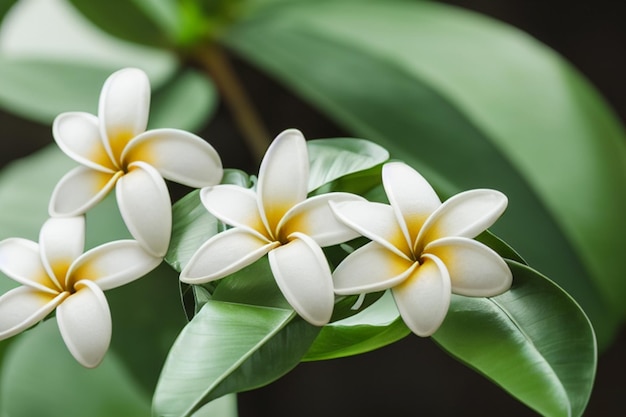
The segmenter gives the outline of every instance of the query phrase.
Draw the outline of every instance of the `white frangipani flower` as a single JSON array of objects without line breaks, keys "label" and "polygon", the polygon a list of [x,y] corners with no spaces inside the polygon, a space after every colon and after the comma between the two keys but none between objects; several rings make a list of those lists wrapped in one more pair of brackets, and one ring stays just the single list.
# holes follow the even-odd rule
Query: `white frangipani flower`
[{"label": "white frangipani flower", "polygon": [[245,188],[232,185],[219,185],[202,189],[200,198],[208,211],[225,223],[234,227],[211,238],[200,247],[182,271],[180,277],[181,281],[192,284],[203,283],[222,278],[239,270],[268,254],[270,266],[278,286],[289,303],[299,315],[312,324],[322,326],[330,320],[334,304],[333,288],[330,269],[321,247],[337,244],[359,236],[356,232],[338,222],[329,207],[328,201],[355,201],[363,198],[347,193],[330,193],[307,198],[307,186],[309,174],[308,154],[305,139],[299,130],[291,129],[281,133],[268,148],[260,167],[256,192]]},{"label": "white frangipani flower", "polygon": [[111,318],[108,304],[103,291],[123,285],[143,276],[159,265],[162,259],[148,254],[135,240],[120,240],[101,245],[83,254],[85,221],[83,216],[49,219],[40,230],[39,243],[20,238],[9,238],[0,242],[0,271],[22,285],[10,290],[0,297],[0,340],[16,335],[42,320],[56,308],[56,317],[63,340],[74,358],[85,367],[95,367],[101,362],[108,348],[111,337]]},{"label": "white frangipani flower", "polygon": [[146,131],[150,98],[149,80],[143,71],[133,68],[126,68],[112,74],[105,82],[100,96],[98,117],[84,112],[70,112],[59,115],[53,123],[53,135],[59,147],[70,157],[82,165],[67,173],[60,181],[53,192],[49,206],[50,215],[54,217],[82,215],[99,202],[115,187],[118,205],[123,218],[130,232],[148,251],[157,256],[164,256],[169,244],[171,229],[171,202],[164,178],[192,187],[198,188],[219,183],[223,173],[221,161],[214,148],[196,135],[177,129],[156,129]]},{"label": "white frangipani flower", "polygon": [[512,281],[511,271],[501,257],[492,249],[472,239],[493,224],[506,209],[507,197],[495,190],[480,189],[463,192],[442,203],[432,188],[422,176],[406,164],[395,162],[383,166],[383,183],[390,205],[367,202],[330,203],[333,211],[341,221],[372,241],[347,256],[332,274],[337,295],[358,294],[391,289],[398,309],[408,327],[417,335],[429,336],[439,328],[447,313],[452,293],[469,296],[493,296],[508,290]]}]

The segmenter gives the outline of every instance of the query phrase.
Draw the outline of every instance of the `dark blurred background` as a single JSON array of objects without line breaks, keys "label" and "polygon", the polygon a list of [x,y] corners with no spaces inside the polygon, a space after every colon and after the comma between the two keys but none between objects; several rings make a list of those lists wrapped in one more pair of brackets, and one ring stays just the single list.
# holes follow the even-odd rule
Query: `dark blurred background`
[{"label": "dark blurred background", "polygon": [[[496,386],[448,356],[430,340],[411,336],[402,341],[372,353],[339,360],[303,364],[270,386],[239,395],[240,417],[399,416],[533,416],[537,415]],[[621,1],[597,0],[593,2],[454,0],[449,3],[493,17],[523,30],[559,52],[590,80],[604,96],[622,121],[626,121],[626,42],[625,9]],[[346,133],[268,78],[233,57],[235,67],[267,125],[271,135],[289,127],[298,127],[310,138],[340,136]],[[600,355],[596,384],[585,417],[626,416],[624,397],[626,393],[626,330],[623,329],[609,349]],[[0,165],[30,153],[52,141],[50,127],[28,122],[5,112],[0,112]],[[201,133],[222,153],[225,166],[253,171],[257,168],[251,157],[244,152],[240,135],[225,108],[221,106],[217,115]]]}]

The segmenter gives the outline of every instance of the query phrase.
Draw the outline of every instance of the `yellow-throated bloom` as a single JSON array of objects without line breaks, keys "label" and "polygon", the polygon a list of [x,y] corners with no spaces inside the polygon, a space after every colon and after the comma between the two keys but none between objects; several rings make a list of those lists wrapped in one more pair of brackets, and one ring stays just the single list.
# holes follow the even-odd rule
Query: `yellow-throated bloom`
[{"label": "yellow-throated bloom", "polygon": [[356,237],[357,233],[336,220],[328,204],[329,200],[344,201],[363,200],[359,197],[346,193],[328,193],[306,199],[309,173],[309,161],[305,139],[297,129],[283,131],[270,145],[261,163],[256,191],[232,185],[219,185],[201,189],[201,200],[208,211],[225,223],[234,227],[211,238],[200,247],[182,271],[180,277],[181,281],[193,284],[203,283],[224,277],[252,263],[267,254],[271,269],[278,286],[289,303],[299,315],[312,324],[323,325],[329,321],[333,310],[334,300],[331,272],[321,247],[337,244]]},{"label": "yellow-throated bloom", "polygon": [[118,205],[123,218],[130,232],[148,251],[157,256],[163,256],[169,244],[171,229],[171,202],[164,178],[192,187],[198,188],[219,183],[223,173],[221,161],[213,147],[200,138],[186,131],[175,129],[156,129],[146,131],[150,98],[150,85],[146,74],[139,69],[127,68],[114,73],[106,80],[100,96],[98,116],[81,112],[70,112],[59,115],[53,123],[53,135],[60,148],[70,157],[82,165],[72,170],[61,179],[53,192],[49,206],[51,217],[82,215],[104,198],[115,185]]},{"label": "yellow-throated bloom", "polygon": [[0,242],[0,271],[22,285],[10,290],[0,297],[0,340],[16,335],[42,320],[56,308],[56,317],[63,340],[74,358],[85,367],[95,367],[100,363],[109,346],[111,335],[111,319],[108,303],[102,291],[123,285],[143,276],[160,264],[162,258],[149,255],[135,240],[122,240],[110,242],[83,253],[85,220],[83,216],[63,218],[50,218],[40,229],[39,243],[20,238],[9,238]]},{"label": "yellow-throated bloom", "polygon": [[472,239],[493,224],[506,208],[508,198],[498,191],[485,189],[472,190],[455,195],[442,204],[435,192],[424,178],[406,164],[395,162],[383,166],[383,183],[390,205],[378,203],[358,202],[331,203],[332,209],[341,221],[372,241],[347,256],[333,273],[335,292],[340,295],[357,294],[391,289],[397,307],[407,326],[417,335],[428,336],[434,333],[442,323],[448,310],[452,293],[469,296],[493,296],[508,290],[512,281],[512,274],[505,262],[495,251]]}]

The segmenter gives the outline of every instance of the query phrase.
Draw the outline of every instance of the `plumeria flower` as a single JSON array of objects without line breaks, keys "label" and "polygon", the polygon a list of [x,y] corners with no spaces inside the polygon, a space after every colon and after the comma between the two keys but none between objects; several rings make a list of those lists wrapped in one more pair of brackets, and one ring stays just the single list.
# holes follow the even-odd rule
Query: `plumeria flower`
[{"label": "plumeria flower", "polygon": [[143,276],[160,264],[161,258],[150,255],[134,240],[123,240],[111,242],[95,248],[83,254],[85,221],[83,216],[49,219],[40,230],[39,243],[20,238],[9,238],[0,242],[0,270],[9,277],[22,285],[10,290],[0,297],[0,340],[13,336],[36,324],[56,309],[56,317],[63,340],[74,358],[85,367],[95,367],[101,362],[109,346],[112,331],[110,311],[103,291],[123,285]]},{"label": "plumeria flower", "polygon": [[363,202],[330,203],[339,220],[373,241],[350,253],[336,268],[333,275],[336,295],[345,295],[381,291],[390,288],[401,316],[409,328],[419,336],[429,336],[439,328],[447,313],[452,293],[468,296],[493,296],[508,290],[512,281],[512,274],[505,262],[497,253],[473,238],[493,224],[506,209],[507,197],[495,190],[480,189],[463,192],[442,203],[426,180],[406,164],[395,162],[383,166],[383,184],[390,204]]},{"label": "plumeria flower", "polygon": [[163,256],[168,248],[171,230],[171,202],[164,178],[192,187],[198,188],[219,183],[223,173],[221,161],[215,149],[205,141],[191,133],[176,129],[156,129],[146,131],[150,98],[150,85],[146,74],[139,69],[127,68],[114,73],[106,80],[100,96],[98,117],[84,112],[70,112],[59,115],[53,123],[53,135],[59,147],[70,157],[82,165],[67,173],[60,181],[53,192],[49,206],[50,216],[74,216],[83,214],[99,202],[115,187],[118,205],[123,218],[130,232],[148,251],[157,256]]},{"label": "plumeria flower", "polygon": [[234,227],[211,238],[200,247],[182,271],[180,277],[181,281],[192,284],[204,283],[224,277],[237,271],[268,254],[270,266],[278,286],[289,303],[298,314],[312,324],[320,326],[329,322],[334,304],[334,295],[330,269],[321,247],[337,244],[358,236],[356,232],[337,221],[328,204],[331,199],[339,202],[361,200],[361,197],[346,193],[330,193],[307,198],[307,188],[309,173],[309,163],[306,142],[299,130],[291,129],[283,132],[272,142],[261,163],[256,191],[232,185],[219,185],[201,189],[201,200],[208,211],[225,223]]}]

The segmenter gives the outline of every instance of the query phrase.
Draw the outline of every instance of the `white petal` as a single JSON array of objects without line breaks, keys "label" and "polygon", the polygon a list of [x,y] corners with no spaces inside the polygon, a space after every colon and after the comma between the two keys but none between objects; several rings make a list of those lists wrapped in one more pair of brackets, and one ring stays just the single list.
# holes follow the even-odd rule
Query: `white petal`
[{"label": "white petal", "polygon": [[150,100],[150,87],[148,78],[144,72],[135,68],[126,68],[112,74],[106,81],[101,91],[98,114],[100,122],[101,133],[106,148],[113,160],[119,162],[123,150],[132,138],[145,131],[147,125]]},{"label": "white petal", "polygon": [[170,239],[172,226],[171,203],[168,190],[164,180],[154,168],[142,162],[135,162],[129,168],[129,172],[119,179],[116,189],[117,202],[122,216],[129,231],[134,238],[142,244],[145,250],[157,257],[163,257],[167,251]]},{"label": "white petal", "polygon": [[121,286],[140,278],[156,268],[161,262],[162,258],[153,256],[146,252],[138,242],[133,240],[120,240],[107,243],[92,249],[77,259],[69,271],[67,287],[71,288],[73,284],[82,280],[89,280],[96,283],[103,291]]},{"label": "white petal", "polygon": [[20,238],[9,238],[0,242],[0,270],[10,278],[24,285],[52,294],[57,294],[61,288],[59,284],[50,279],[41,260],[38,244],[32,241]]},{"label": "white petal", "polygon": [[180,279],[184,283],[199,284],[225,277],[251,264],[262,257],[279,244],[278,242],[272,242],[262,239],[244,229],[233,228],[214,236],[202,245],[195,253],[181,272]]},{"label": "white petal", "polygon": [[155,167],[164,178],[195,188],[200,188],[217,184],[221,181],[223,173],[221,160],[215,149],[208,143],[194,134],[179,129],[159,129],[148,131],[131,140],[122,154],[123,165],[136,161],[143,161]]},{"label": "white petal", "polygon": [[416,243],[416,252],[420,252],[418,247],[422,247],[439,238],[456,236],[461,237],[473,238],[488,228],[499,218],[506,208],[508,200],[505,195],[498,191],[486,189],[475,189],[458,194],[445,201],[428,219],[421,230]]},{"label": "white petal", "polygon": [[112,332],[110,312],[107,301],[101,289],[93,282],[86,280],[75,284],[78,291],[67,298],[62,304],[58,306],[56,315],[59,328],[63,339],[69,351],[80,364],[88,368],[93,368],[100,364],[109,346]]},{"label": "white petal", "polygon": [[267,230],[261,218],[258,207],[255,192],[251,190],[235,185],[226,184],[203,188],[200,192],[200,197],[203,204],[209,212],[223,222],[231,226],[244,228],[255,234],[258,234],[260,238],[274,239]]},{"label": "white petal", "polygon": [[103,140],[100,135],[98,120],[95,116],[87,113],[75,112],[63,113],[56,117],[53,123],[53,136],[60,149],[66,154],[76,161],[93,169],[105,172],[112,173],[119,169],[110,158],[104,146]]},{"label": "white petal", "polygon": [[114,174],[100,172],[84,166],[79,166],[67,173],[57,184],[52,194],[49,206],[49,212],[50,216],[77,216],[85,213],[102,200],[111,190],[122,173],[120,170]]},{"label": "white petal", "polygon": [[67,272],[71,264],[83,253],[85,240],[85,220],[84,216],[76,216],[78,217],[58,218],[51,218],[46,221],[40,230],[39,239],[39,243],[43,264],[49,276],[56,282],[59,289],[64,288]]},{"label": "white petal", "polygon": [[56,308],[69,293],[53,294],[43,293],[35,289],[25,286],[20,286],[7,292],[0,297],[0,340],[6,339],[23,331],[42,320]]},{"label": "white petal", "polygon": [[268,255],[271,270],[280,289],[288,302],[301,317],[313,325],[322,326],[328,323],[332,314],[334,303],[333,285],[329,266],[322,250],[312,239],[303,234],[295,233],[294,240],[271,251]]},{"label": "white petal", "polygon": [[359,201],[355,201],[338,203],[331,201],[329,204],[332,210],[340,221],[367,238],[376,242],[392,251],[398,255],[407,259],[413,259],[410,247],[408,242],[398,223],[392,207],[386,204]]},{"label": "white petal", "polygon": [[382,171],[382,180],[387,197],[409,242],[415,242],[418,234],[427,218],[441,205],[441,201],[429,183],[415,170],[403,162],[392,162],[384,165]]},{"label": "white petal", "polygon": [[443,261],[450,276],[452,292],[460,295],[488,297],[497,295],[509,289],[512,282],[512,273],[502,258],[495,251],[481,243],[470,239],[453,237],[451,238],[444,238],[434,241],[425,248],[425,252],[433,254]]},{"label": "white petal", "polygon": [[393,288],[392,292],[399,311],[406,325],[416,334],[423,337],[430,336],[439,328],[445,317],[449,307],[451,295],[450,288],[451,288],[449,275],[442,261],[433,256],[425,255],[423,264],[401,284]]},{"label": "white petal", "polygon": [[266,222],[268,230],[275,231],[280,220],[289,209],[302,201],[306,199],[309,173],[308,153],[305,140],[301,132],[294,129],[284,131],[276,137],[268,149],[261,163],[259,171],[257,188],[259,203],[259,208],[262,217]]},{"label": "white petal", "polygon": [[420,263],[411,261],[399,256],[376,242],[370,242],[351,253],[338,265],[333,274],[335,293],[339,295],[348,295],[365,293],[385,290],[399,284],[406,279]]},{"label": "white petal", "polygon": [[329,193],[316,196],[308,199],[298,204],[286,213],[278,226],[278,234],[282,237],[287,237],[295,232],[303,233],[314,239],[320,246],[325,247],[341,243],[358,237],[359,233],[347,226],[343,222],[339,221],[331,209],[329,203],[331,200],[336,203],[351,201],[366,201],[364,198],[350,193]]}]

